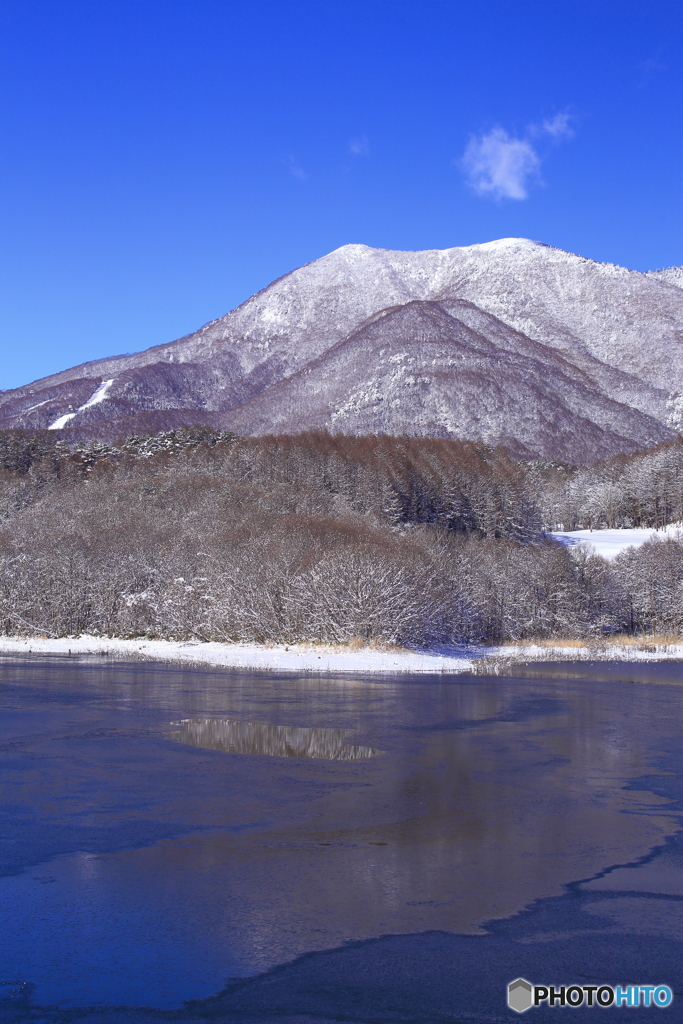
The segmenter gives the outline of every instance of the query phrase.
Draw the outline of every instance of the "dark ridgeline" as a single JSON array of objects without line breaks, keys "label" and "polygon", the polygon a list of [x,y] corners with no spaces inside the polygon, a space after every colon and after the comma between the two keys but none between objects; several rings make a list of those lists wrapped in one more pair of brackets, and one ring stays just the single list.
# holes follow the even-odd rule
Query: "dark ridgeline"
[{"label": "dark ridgeline", "polygon": [[683,623],[683,544],[673,540],[647,544],[608,563],[593,555],[569,551],[544,538],[544,529],[589,526],[655,526],[683,518],[683,439],[583,468],[556,463],[514,460],[505,449],[448,439],[334,435],[323,432],[247,438],[199,427],[131,438],[115,447],[97,441],[68,448],[57,432],[0,431],[0,630],[7,634],[70,635],[86,631],[121,636],[272,641],[321,640],[343,642],[359,639],[415,644],[553,637],[597,636],[617,630],[679,632]]}]

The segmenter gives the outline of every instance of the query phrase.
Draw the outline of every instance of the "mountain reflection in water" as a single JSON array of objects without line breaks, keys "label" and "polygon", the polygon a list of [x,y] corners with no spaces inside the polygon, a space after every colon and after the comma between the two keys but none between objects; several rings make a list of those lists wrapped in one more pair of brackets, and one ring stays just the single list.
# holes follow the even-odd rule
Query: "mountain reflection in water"
[{"label": "mountain reflection in water", "polygon": [[182,744],[231,753],[256,754],[281,757],[321,759],[339,761],[353,761],[374,757],[384,751],[367,746],[354,746],[344,742],[348,730],[317,727],[309,728],[237,721],[226,718],[194,718],[171,723],[176,726],[182,726],[181,730],[170,733],[170,738]]}]

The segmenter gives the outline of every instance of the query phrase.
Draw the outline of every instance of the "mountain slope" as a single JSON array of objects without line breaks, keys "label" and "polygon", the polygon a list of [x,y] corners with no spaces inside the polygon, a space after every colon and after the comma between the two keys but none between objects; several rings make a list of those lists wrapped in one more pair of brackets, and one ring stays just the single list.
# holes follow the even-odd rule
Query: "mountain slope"
[{"label": "mountain slope", "polygon": [[683,288],[683,266],[676,266],[668,268],[649,272],[645,276],[661,280],[676,287]]},{"label": "mountain slope", "polygon": [[521,238],[465,247],[421,252],[395,252],[351,244],[284,276],[228,314],[184,338],[137,354],[93,361],[0,395],[0,427],[65,429],[68,435],[99,436],[150,423],[205,422],[253,433],[321,427],[352,432],[382,431],[501,440],[522,453],[586,461],[671,438],[668,403],[683,392],[683,293],[674,270],[644,274],[589,260]]},{"label": "mountain slope", "polygon": [[654,445],[669,435],[654,418],[604,397],[589,381],[559,354],[536,344],[530,354],[500,347],[476,332],[437,303],[415,301],[386,312],[280,383],[225,417],[239,433],[296,432],[324,424],[353,433],[402,433],[407,421],[413,434],[440,437],[467,437],[505,444],[518,454],[589,461],[597,449],[623,449],[637,436]]}]

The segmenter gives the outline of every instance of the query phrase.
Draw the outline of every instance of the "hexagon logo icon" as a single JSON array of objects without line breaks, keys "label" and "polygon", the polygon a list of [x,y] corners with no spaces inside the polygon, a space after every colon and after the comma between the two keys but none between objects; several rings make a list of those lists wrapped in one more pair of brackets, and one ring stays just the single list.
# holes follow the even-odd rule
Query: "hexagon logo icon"
[{"label": "hexagon logo icon", "polygon": [[508,1006],[512,1009],[519,1013],[525,1012],[533,1005],[533,986],[523,978],[519,978],[508,984]]}]

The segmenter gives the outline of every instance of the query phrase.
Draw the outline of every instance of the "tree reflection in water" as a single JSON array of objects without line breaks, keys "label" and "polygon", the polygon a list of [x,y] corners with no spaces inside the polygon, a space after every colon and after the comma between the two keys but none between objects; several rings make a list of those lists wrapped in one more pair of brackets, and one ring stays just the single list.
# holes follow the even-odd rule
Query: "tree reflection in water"
[{"label": "tree reflection in water", "polygon": [[297,727],[239,721],[214,717],[189,719],[171,723],[182,728],[169,734],[170,738],[183,744],[231,753],[256,754],[280,757],[307,758],[341,761],[351,761],[371,758],[384,752],[373,747],[350,745],[344,741],[349,731],[340,729]]}]

